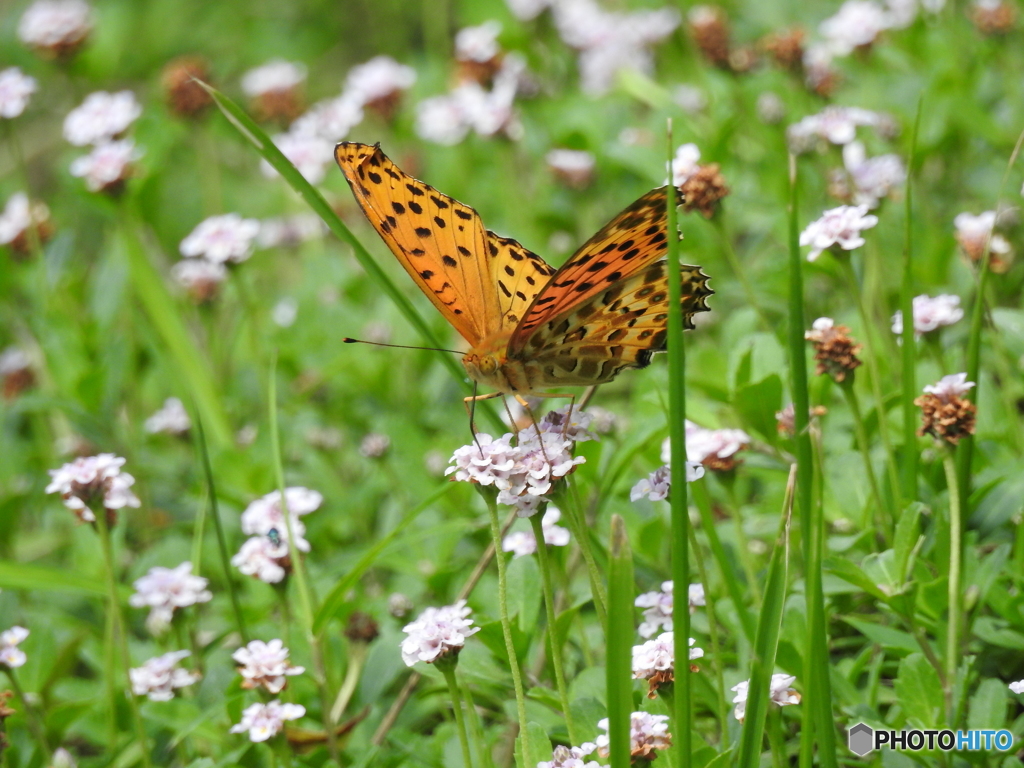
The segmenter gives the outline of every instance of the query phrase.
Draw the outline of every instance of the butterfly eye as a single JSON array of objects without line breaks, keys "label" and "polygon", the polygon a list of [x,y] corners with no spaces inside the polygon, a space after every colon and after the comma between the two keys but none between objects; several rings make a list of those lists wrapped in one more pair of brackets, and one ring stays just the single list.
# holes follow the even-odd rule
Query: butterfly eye
[{"label": "butterfly eye", "polygon": [[485,374],[492,374],[497,370],[498,366],[496,359],[493,356],[487,355],[480,358],[478,364],[479,369]]}]

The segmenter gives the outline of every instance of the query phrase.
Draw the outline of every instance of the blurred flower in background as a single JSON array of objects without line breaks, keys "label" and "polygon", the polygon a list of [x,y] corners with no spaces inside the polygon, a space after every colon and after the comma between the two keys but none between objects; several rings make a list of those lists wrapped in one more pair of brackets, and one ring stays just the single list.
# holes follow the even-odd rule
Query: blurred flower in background
[{"label": "blurred flower in background", "polygon": [[92,8],[82,0],[37,0],[23,14],[18,25],[18,36],[23,42],[31,47],[44,58],[68,59],[76,53],[86,42],[93,28]]},{"label": "blurred flower in background", "polygon": [[46,493],[60,493],[65,506],[85,522],[95,522],[96,518],[90,505],[102,505],[108,513],[125,507],[141,507],[141,502],[129,488],[136,482],[131,475],[120,470],[127,460],[109,453],[94,456],[82,457],[55,470],[48,470],[52,480],[46,488]]},{"label": "blurred flower in background", "polygon": [[180,398],[171,397],[166,399],[162,408],[149,417],[144,423],[144,429],[150,434],[165,433],[176,435],[183,435],[191,429],[191,420]]},{"label": "blurred flower in background", "polygon": [[208,579],[192,574],[192,563],[187,561],[174,568],[156,567],[150,569],[147,575],[133,582],[136,592],[129,599],[129,605],[139,608],[148,607],[150,612],[146,620],[146,627],[154,635],[160,635],[170,627],[174,614],[177,609],[208,602],[212,599],[212,593],[207,589]]},{"label": "blurred flower in background", "polygon": [[174,690],[192,685],[202,677],[198,672],[191,672],[177,666],[180,661],[192,655],[190,650],[182,650],[168,653],[148,660],[141,667],[129,669],[133,694],[138,696],[145,695],[150,701],[159,702],[170,701],[174,696]]},{"label": "blurred flower in background", "polygon": [[18,67],[11,67],[0,71],[0,118],[11,119],[20,116],[27,106],[31,96],[37,89],[38,85],[36,79],[26,75]]},{"label": "blurred flower in background", "polygon": [[241,79],[241,89],[249,97],[251,107],[260,119],[290,122],[300,115],[304,106],[303,86],[307,76],[307,70],[304,64],[276,58],[262,65],[246,72]]},{"label": "blurred flower in background", "polygon": [[305,708],[300,705],[273,700],[265,704],[261,703],[252,704],[243,711],[241,722],[235,725],[230,729],[230,733],[241,733],[248,732],[250,741],[257,743],[266,741],[279,733],[284,727],[284,722],[299,719],[305,715]]},{"label": "blurred flower in background", "polygon": [[20,626],[14,626],[0,633],[0,664],[8,669],[13,669],[23,666],[27,660],[26,654],[18,647],[30,634],[29,630]]}]

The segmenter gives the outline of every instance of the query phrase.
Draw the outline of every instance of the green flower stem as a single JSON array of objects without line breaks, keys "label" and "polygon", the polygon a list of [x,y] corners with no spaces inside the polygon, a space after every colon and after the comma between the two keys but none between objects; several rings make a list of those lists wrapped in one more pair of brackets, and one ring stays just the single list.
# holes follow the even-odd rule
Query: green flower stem
[{"label": "green flower stem", "polygon": [[347,657],[348,665],[344,679],[331,710],[331,720],[336,723],[340,721],[358,685],[369,648],[365,642],[357,641],[351,641]]},{"label": "green flower stem", "polygon": [[[867,353],[866,365],[873,394],[875,400],[879,435],[886,454],[886,465],[890,484],[895,498],[901,487],[890,436],[885,403],[881,387],[881,377],[878,364],[880,352],[874,346],[874,330],[870,321],[864,297],[849,257],[843,257],[838,259],[844,271],[846,279],[852,290],[864,332],[863,337]],[[896,515],[895,509],[886,507],[889,511],[891,518],[895,519]],[[912,314],[907,321],[912,325]]]},{"label": "green flower stem", "polygon": [[[885,517],[886,506],[882,497],[871,459],[867,432],[859,402],[853,383],[852,376],[848,376],[843,382],[839,382],[840,387],[844,394],[854,418],[854,424],[857,442],[862,456],[871,492],[876,510],[876,519],[875,523],[878,527],[877,533],[885,542],[891,539],[892,520]],[[861,522],[866,530],[872,523],[870,514],[867,519]]]},{"label": "green flower stem", "polygon": [[287,504],[281,455],[278,420],[276,377],[276,353],[271,363],[268,388],[270,433],[276,483],[279,491],[281,508],[287,531],[288,545],[299,596],[300,618],[310,647],[314,670],[314,679],[318,688],[327,739],[328,751],[332,760],[340,765],[340,755],[337,742],[335,723],[331,715],[331,701],[327,688],[328,683],[320,637],[312,628],[315,614],[312,591],[309,584],[302,552],[296,547],[291,514]]},{"label": "green flower stem", "polygon": [[503,635],[513,680],[522,745],[524,755],[530,754],[524,691],[520,667],[513,641],[508,610],[507,592],[506,564],[501,547],[501,526],[498,516],[497,505],[493,490],[477,486],[488,507],[490,526],[495,553],[494,557],[498,573],[498,590],[500,617]]},{"label": "green flower stem", "polygon": [[36,709],[30,702],[21,686],[14,669],[4,666],[3,668],[9,679],[13,690],[17,698],[21,701],[24,708],[28,728],[36,741],[45,760],[45,764],[49,764],[52,752],[45,735],[45,728],[42,720]]},{"label": "green flower stem", "polygon": [[960,660],[959,651],[959,634],[961,586],[961,559],[962,537],[961,503],[955,456],[955,451],[950,445],[944,448],[943,462],[949,495],[950,560],[948,579],[948,613],[945,690],[947,710],[950,717],[950,726],[953,725],[953,707],[952,696]]},{"label": "green flower stem", "polygon": [[120,653],[128,686],[128,701],[143,766],[149,768],[150,764],[149,748],[143,723],[137,702],[132,689],[129,671],[131,664],[126,630],[119,601],[110,529],[105,508],[100,504],[96,504],[93,509],[96,520],[95,526],[99,534],[105,566],[106,583],[108,594],[108,611],[112,621],[112,632]]},{"label": "green flower stem", "polygon": [[542,516],[539,511],[530,518],[537,544],[537,554],[540,567],[547,620],[548,637],[550,644],[557,688],[566,723],[570,743],[578,746],[577,734],[571,714],[568,690],[566,686],[562,648],[557,636],[554,592],[552,584],[550,554],[547,550],[542,523]]},{"label": "green flower stem", "polygon": [[718,474],[721,483],[726,489],[731,508],[731,515],[735,528],[735,533],[737,540],[737,554],[744,571],[752,601],[755,607],[760,604],[760,593],[757,574],[749,545],[749,541],[744,530],[740,502],[735,489],[735,472]]},{"label": "green flower stem", "polygon": [[462,699],[455,672],[457,657],[452,657],[451,661],[445,660],[434,665],[444,674],[452,702],[453,711],[463,756],[463,761],[466,768],[472,768],[473,764],[463,710]]},{"label": "green flower stem", "polygon": [[[719,628],[714,595],[708,587],[709,581],[702,551],[698,543],[694,527],[690,525],[689,534],[690,544],[701,582],[705,591],[705,607],[707,614],[711,644],[711,652],[716,680],[716,697],[719,732],[719,747],[720,751],[726,748],[728,706],[726,701],[720,640],[718,632]],[[687,586],[687,603],[688,599],[688,584]]]},{"label": "green flower stem", "polygon": [[781,707],[770,707],[768,715],[768,735],[772,758],[772,768],[787,768],[788,764],[786,748],[786,742],[782,726],[782,712]]},{"label": "green flower stem", "polygon": [[596,562],[591,544],[590,533],[585,520],[577,489],[570,476],[566,480],[566,489],[556,492],[556,501],[559,508],[566,512],[566,520],[572,535],[578,543],[586,565],[596,612],[602,627],[606,626],[607,608],[607,597],[604,588],[601,574]]},{"label": "green flower stem", "polygon": [[[611,768],[629,768],[631,761],[631,714],[633,710],[633,685],[631,659],[631,650],[633,646],[634,626],[631,617],[635,595],[633,558],[622,517],[614,513],[611,522],[611,535],[609,551],[608,586],[610,617],[605,629],[607,641],[606,668],[606,696],[608,711],[609,761]],[[688,723],[684,725],[677,720],[678,700],[670,711],[673,715],[673,747],[678,750],[681,732],[689,730]],[[673,763],[679,767],[688,765],[688,760]],[[678,637],[679,627],[675,629]]]}]

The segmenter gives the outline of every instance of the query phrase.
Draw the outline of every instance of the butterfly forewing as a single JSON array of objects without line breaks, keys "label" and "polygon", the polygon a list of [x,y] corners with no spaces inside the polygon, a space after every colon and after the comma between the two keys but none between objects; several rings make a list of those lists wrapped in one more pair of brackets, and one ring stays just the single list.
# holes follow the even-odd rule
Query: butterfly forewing
[{"label": "butterfly forewing", "polygon": [[556,271],[540,257],[525,248],[515,240],[497,235],[487,230],[488,244],[488,256],[501,315],[501,330],[511,331],[517,327],[530,305]]},{"label": "butterfly forewing", "polygon": [[663,187],[647,193],[621,212],[585,243],[554,275],[534,302],[513,334],[509,347],[509,355],[516,355],[525,347],[531,334],[546,322],[595,296],[601,295],[614,284],[663,258],[666,251],[666,191]]}]

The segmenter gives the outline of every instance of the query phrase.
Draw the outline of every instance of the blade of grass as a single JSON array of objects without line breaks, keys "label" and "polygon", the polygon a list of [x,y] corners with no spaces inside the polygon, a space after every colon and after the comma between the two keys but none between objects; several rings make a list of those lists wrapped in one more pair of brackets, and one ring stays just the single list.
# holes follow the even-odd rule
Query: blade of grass
[{"label": "blade of grass", "polygon": [[[990,231],[986,240],[983,257],[979,269],[973,307],[972,308],[966,363],[967,380],[978,383],[980,364],[981,334],[983,329],[985,312],[985,293],[988,275],[990,271],[991,251],[990,247],[992,232]],[[960,497],[963,501],[965,515],[970,515],[970,470],[972,461],[974,442],[974,435],[968,435],[960,442],[957,452],[957,475],[959,484]],[[1009,175],[1024,144],[1024,130],[1015,143],[999,186],[995,207],[998,212]],[[967,396],[977,404],[980,395],[980,386],[975,386]]]},{"label": "blade of grass", "polygon": [[[668,293],[669,297],[668,323],[669,423],[671,492],[669,498],[671,513],[671,554],[674,594],[679,596],[673,604],[674,648],[677,672],[673,690],[674,708],[674,745],[676,765],[683,766],[689,762],[691,753],[691,680],[686,671],[689,654],[690,617],[688,602],[685,598],[689,583],[689,527],[686,464],[685,424],[686,412],[684,322],[681,304],[682,296],[676,198],[677,190],[672,182],[666,185]],[[668,166],[671,170],[673,158],[671,118],[668,122]]]},{"label": "blade of grass", "polygon": [[913,304],[914,286],[912,266],[913,226],[912,202],[914,162],[916,154],[923,100],[923,94],[918,103],[907,162],[907,174],[905,196],[905,241],[903,259],[903,270],[900,305],[903,318],[903,332],[901,336],[903,429],[904,433],[901,484],[904,505],[917,499],[917,478],[919,459],[918,440],[916,432],[919,419],[919,409],[913,404],[917,394],[916,375],[917,354],[913,320]]},{"label": "blade of grass", "polygon": [[[226,118],[254,147],[262,158],[266,160],[325,223],[336,236],[351,247],[358,262],[370,277],[396,305],[399,310],[422,337],[426,346],[437,348],[444,346],[404,293],[399,289],[327,202],[317,189],[313,187],[281,152],[261,128],[231,99],[208,84],[197,81],[211,95]],[[442,355],[440,359],[468,394],[474,394],[463,367],[450,356]],[[484,402],[478,402],[476,406],[479,412],[483,412],[497,429],[504,431],[505,426],[494,409]]]},{"label": "blade of grass", "polygon": [[787,588],[789,553],[789,531],[795,483],[798,472],[797,465],[792,465],[778,535],[768,567],[766,584],[762,600],[752,658],[745,717],[738,755],[738,765],[744,768],[755,768],[759,765],[765,724],[768,712],[770,685],[777,652]]},{"label": "blade of grass", "polygon": [[[632,659],[633,621],[614,617],[632,617],[634,597],[633,559],[623,520],[618,514],[612,516],[608,584],[608,619],[606,628],[607,648],[606,674],[611,768],[629,768],[631,755],[630,736],[633,701]],[[684,664],[681,668],[685,677],[688,671]],[[688,658],[688,651],[682,658]]]},{"label": "blade of grass", "polygon": [[823,521],[820,505],[814,505],[814,464],[809,422],[810,401],[808,387],[804,333],[805,325],[801,253],[799,243],[798,203],[799,199],[799,181],[795,156],[789,155],[790,199],[789,208],[789,315],[788,342],[793,394],[797,469],[795,497],[799,511],[805,574],[808,638],[804,656],[804,683],[805,689],[800,760],[800,768],[811,768],[816,743],[821,764],[825,768],[836,768],[834,723],[832,718],[828,652],[821,570],[823,538]]}]

